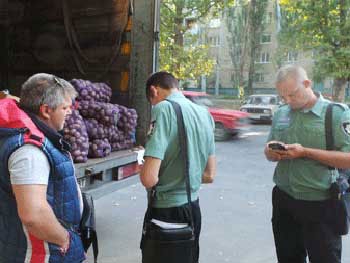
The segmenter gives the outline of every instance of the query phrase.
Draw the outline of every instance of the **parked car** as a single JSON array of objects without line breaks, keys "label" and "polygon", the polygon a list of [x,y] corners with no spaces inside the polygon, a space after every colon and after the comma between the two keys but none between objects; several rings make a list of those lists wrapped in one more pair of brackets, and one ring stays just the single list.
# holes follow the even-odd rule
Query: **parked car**
[{"label": "parked car", "polygon": [[240,131],[247,129],[249,124],[248,113],[243,112],[236,110],[224,109],[215,107],[210,97],[207,93],[203,92],[187,91],[183,91],[183,94],[194,103],[207,107],[214,120],[215,124],[215,140],[226,140],[233,136],[237,136]]},{"label": "parked car", "polygon": [[249,96],[246,102],[240,107],[240,111],[244,112],[249,113],[249,119],[253,122],[271,122],[272,120],[273,115],[276,110],[282,103],[280,98],[278,95],[270,94],[261,94],[257,95],[253,95]]}]

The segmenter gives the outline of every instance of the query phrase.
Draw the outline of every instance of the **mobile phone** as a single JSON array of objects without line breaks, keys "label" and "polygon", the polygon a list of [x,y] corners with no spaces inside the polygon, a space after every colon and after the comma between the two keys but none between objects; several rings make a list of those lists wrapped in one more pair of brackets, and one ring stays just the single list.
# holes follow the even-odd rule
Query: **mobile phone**
[{"label": "mobile phone", "polygon": [[272,143],[270,143],[269,142],[268,147],[273,150],[277,150],[286,151],[287,150],[283,144],[276,142]]}]

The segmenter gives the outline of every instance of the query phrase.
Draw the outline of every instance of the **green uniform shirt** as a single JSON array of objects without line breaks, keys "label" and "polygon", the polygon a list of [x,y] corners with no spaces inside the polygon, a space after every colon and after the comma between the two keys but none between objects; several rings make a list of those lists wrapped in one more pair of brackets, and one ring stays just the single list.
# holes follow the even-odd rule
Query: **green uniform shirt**
[{"label": "green uniform shirt", "polygon": [[[331,101],[325,100],[321,95],[312,109],[304,110],[292,110],[287,104],[280,107],[274,116],[268,141],[274,140],[281,141],[288,144],[298,143],[305,147],[317,149],[326,149],[325,124],[325,115],[327,106]],[[274,182],[280,189],[286,192],[294,198],[304,200],[324,200],[329,198],[329,188],[331,183],[338,177],[338,171],[330,171],[327,166],[317,161],[306,158],[299,158],[297,159],[279,161],[276,167],[274,175]],[[344,105],[343,109],[339,107],[333,107],[333,133],[335,150],[345,152],[350,152],[350,139],[348,127],[350,126],[350,110]]]},{"label": "green uniform shirt", "polygon": [[[177,116],[171,104],[167,101],[162,101],[153,107],[152,112],[152,129],[145,147],[145,156],[157,158],[162,160],[159,175],[159,182],[157,189],[156,200],[154,206],[160,208],[175,207],[187,203],[187,198],[184,178],[182,157],[180,155],[180,146],[178,134]],[[183,96],[182,92],[175,92],[166,98],[179,103],[183,112],[184,124],[187,133],[188,141],[188,147],[189,169],[191,189],[191,197],[192,201],[198,199],[198,193],[201,183],[202,175],[207,163],[208,157],[214,154],[215,150],[214,137],[214,123],[212,118],[207,109],[193,103]]]}]

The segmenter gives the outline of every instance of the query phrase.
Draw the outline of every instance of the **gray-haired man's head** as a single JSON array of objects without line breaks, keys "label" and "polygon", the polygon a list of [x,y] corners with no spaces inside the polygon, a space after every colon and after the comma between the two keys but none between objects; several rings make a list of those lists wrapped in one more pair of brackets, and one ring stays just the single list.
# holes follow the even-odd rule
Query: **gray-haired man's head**
[{"label": "gray-haired man's head", "polygon": [[289,64],[280,68],[276,75],[276,81],[275,79],[276,84],[285,81],[290,78],[294,79],[298,82],[303,82],[303,81],[308,79],[307,73],[306,73],[305,69],[297,65]]},{"label": "gray-haired man's head", "polygon": [[77,93],[73,86],[70,83],[63,79],[50,74],[44,73],[39,73],[30,77],[22,86],[20,97],[20,106],[24,109],[29,111],[35,114],[39,114],[40,106],[46,104],[50,108],[54,110],[68,98],[75,99],[77,95]]},{"label": "gray-haired man's head", "polygon": [[301,67],[297,65],[286,65],[281,68],[278,72],[276,76],[276,88],[278,93],[283,100],[294,110],[305,109],[312,107],[317,99],[315,95],[312,90],[312,82],[308,78],[306,71]]}]

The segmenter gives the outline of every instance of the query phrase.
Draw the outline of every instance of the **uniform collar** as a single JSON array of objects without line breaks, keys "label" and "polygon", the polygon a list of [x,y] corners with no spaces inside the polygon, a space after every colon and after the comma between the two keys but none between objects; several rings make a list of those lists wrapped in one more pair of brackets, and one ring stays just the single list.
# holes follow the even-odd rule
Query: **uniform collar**
[{"label": "uniform collar", "polygon": [[320,117],[322,113],[323,109],[323,105],[326,100],[323,97],[320,92],[315,92],[315,94],[318,98],[316,102],[312,108],[308,109],[300,110],[305,113],[310,112],[311,112]]},{"label": "uniform collar", "polygon": [[165,99],[169,99],[171,100],[181,98],[185,98],[182,92],[180,91],[174,91]]}]

